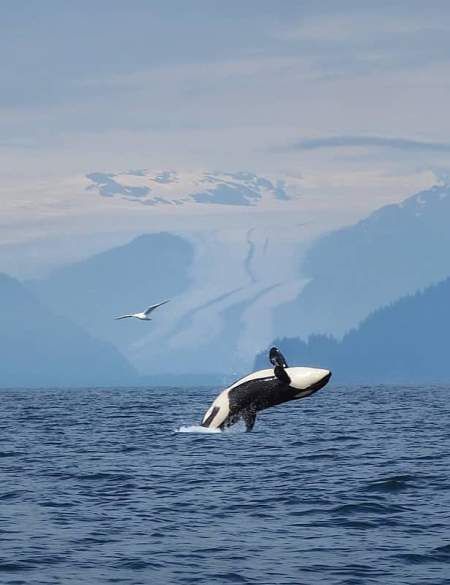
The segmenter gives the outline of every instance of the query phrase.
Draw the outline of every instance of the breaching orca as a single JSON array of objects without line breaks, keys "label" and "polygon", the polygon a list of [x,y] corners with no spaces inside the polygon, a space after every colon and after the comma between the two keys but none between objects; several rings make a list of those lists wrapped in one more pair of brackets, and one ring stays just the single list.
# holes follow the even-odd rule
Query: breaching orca
[{"label": "breaching orca", "polygon": [[332,375],[329,370],[304,367],[288,367],[285,359],[281,353],[276,347],[272,347],[269,354],[269,358],[274,368],[257,371],[239,380],[221,392],[204,415],[201,426],[210,428],[223,430],[241,420],[245,423],[246,431],[251,431],[255,423],[257,412],[282,403],[307,397],[313,394],[326,385]]}]

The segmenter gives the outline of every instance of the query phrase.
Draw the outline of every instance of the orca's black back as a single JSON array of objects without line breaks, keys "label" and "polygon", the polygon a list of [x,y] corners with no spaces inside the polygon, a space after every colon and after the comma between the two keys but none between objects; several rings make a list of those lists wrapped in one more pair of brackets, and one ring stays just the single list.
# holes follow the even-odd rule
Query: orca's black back
[{"label": "orca's black back", "polygon": [[258,411],[291,400],[294,394],[291,387],[274,376],[264,378],[260,378],[247,381],[232,389],[229,393],[230,413],[232,414],[241,410],[250,408],[255,411]]}]

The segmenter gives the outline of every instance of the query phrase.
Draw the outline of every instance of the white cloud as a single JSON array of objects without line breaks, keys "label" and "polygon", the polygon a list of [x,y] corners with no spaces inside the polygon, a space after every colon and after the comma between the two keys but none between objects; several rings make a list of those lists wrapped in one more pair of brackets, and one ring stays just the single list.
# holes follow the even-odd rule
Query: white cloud
[{"label": "white cloud", "polygon": [[[150,46],[140,32],[145,29],[145,13],[141,22],[131,10],[127,27],[118,21],[118,12],[94,16],[89,28],[106,19],[104,29],[77,53],[76,31],[68,25],[83,15],[48,10],[49,24],[64,22],[67,45],[60,30],[54,39],[46,36],[31,22],[17,49],[17,72],[5,64],[5,83],[11,74],[18,91],[3,98],[0,116],[2,171],[0,190],[3,242],[18,242],[54,234],[107,232],[111,223],[123,234],[163,226],[177,229],[187,221],[182,211],[138,213],[133,202],[96,200],[86,191],[82,176],[92,172],[117,172],[132,168],[242,170],[275,177],[302,176],[303,197],[296,208],[323,230],[349,221],[389,200],[396,201],[432,181],[432,168],[450,168],[446,150],[419,148],[420,143],[450,143],[450,120],[447,114],[450,92],[449,35],[443,36],[449,4],[412,2],[402,6],[395,3],[331,3],[290,3],[254,12],[254,29],[246,31],[252,10],[248,3],[243,8],[244,16],[233,6],[223,6],[228,18],[206,3],[204,13],[189,18],[189,27],[184,30],[176,13],[161,16]],[[387,137],[385,144],[350,144],[313,150],[289,150],[280,148],[298,142],[332,136]],[[41,54],[58,42],[61,55],[48,52],[55,72],[36,89],[30,41],[40,44]],[[411,149],[393,149],[388,137],[411,140]],[[228,221],[227,211],[208,218],[215,225]],[[208,223],[198,215],[195,230]],[[194,31],[203,31],[206,37],[196,39]],[[111,31],[121,31],[120,44]]]}]

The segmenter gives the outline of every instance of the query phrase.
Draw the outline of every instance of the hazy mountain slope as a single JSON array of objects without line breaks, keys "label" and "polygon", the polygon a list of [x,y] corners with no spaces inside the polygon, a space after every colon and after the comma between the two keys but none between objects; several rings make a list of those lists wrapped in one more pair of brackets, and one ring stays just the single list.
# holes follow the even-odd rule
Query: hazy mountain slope
[{"label": "hazy mountain slope", "polygon": [[[68,316],[95,336],[113,343],[142,374],[170,376],[241,373],[251,369],[256,351],[275,337],[302,337],[317,332],[345,333],[375,309],[443,278],[450,273],[450,231],[446,228],[450,214],[450,188],[438,187],[412,197],[401,204],[384,207],[356,225],[330,234],[311,247],[299,271],[300,259],[312,236],[305,218],[295,214],[290,197],[299,197],[298,186],[288,187],[279,182],[247,173],[192,173],[130,171],[120,174],[90,174],[89,194],[102,199],[126,199],[132,206],[151,205],[152,213],[160,208],[174,211],[182,208],[187,218],[193,207],[205,210],[205,229],[191,230],[188,220],[182,237],[167,233],[142,236],[125,245],[55,271],[49,277],[30,284],[55,313]],[[171,302],[158,310],[152,322],[114,321],[114,315],[137,311],[166,298],[172,298]],[[210,226],[210,207],[220,210],[221,221]]]},{"label": "hazy mountain slope", "polygon": [[[277,227],[244,228],[227,225],[222,229],[192,233],[186,232],[186,238],[168,234],[153,234],[140,237],[127,244],[55,271],[47,278],[28,283],[55,313],[70,317],[94,335],[113,343],[141,373],[146,375],[167,374],[167,382],[184,374],[197,375],[244,371],[250,368],[258,347],[272,338],[272,306],[285,299],[293,298],[303,284],[291,267],[298,265],[298,228],[285,229],[281,238]],[[172,298],[171,302],[157,310],[149,323],[132,320],[114,321],[113,316],[137,310],[165,298]]]},{"label": "hazy mountain slope", "polygon": [[[155,222],[158,217],[183,217],[182,234],[193,246],[194,258],[192,263],[181,262],[171,270],[174,275],[183,274],[184,266],[188,265],[190,281],[171,302],[158,312],[151,324],[127,323],[123,327],[111,321],[106,329],[104,319],[91,322],[82,321],[83,325],[115,343],[141,372],[152,377],[159,372],[173,376],[234,371],[238,368],[244,371],[251,367],[256,350],[274,335],[272,323],[272,308],[294,297],[305,283],[295,269],[305,245],[317,228],[309,226],[307,217],[298,218],[296,199],[301,196],[301,180],[293,177],[283,179],[246,172],[225,172],[210,170],[170,170],[140,169],[107,173],[97,172],[88,174],[86,188],[89,196],[104,204],[139,209]],[[136,290],[135,279],[129,278],[126,283]],[[166,286],[162,297],[171,296]],[[161,281],[168,277],[162,273]],[[135,256],[130,253],[130,263]]]},{"label": "hazy mountain slope", "polygon": [[[142,311],[150,305],[163,300],[172,298],[181,293],[188,287],[190,280],[189,274],[193,258],[193,250],[191,244],[178,236],[162,233],[139,236],[127,244],[93,256],[87,259],[54,271],[48,278],[28,283],[39,296],[55,313],[68,316],[93,334],[111,342],[125,351],[129,344],[141,338],[153,323],[139,322],[134,319],[115,321],[113,317],[127,313]],[[170,311],[170,303],[157,311]]]},{"label": "hazy mountain slope", "polygon": [[65,318],[56,316],[34,297],[32,293],[13,278],[0,273],[0,354],[1,358],[0,387],[17,386],[42,386],[57,385],[61,386],[134,384],[137,378],[136,373],[119,352],[111,345],[93,338],[79,327]]},{"label": "hazy mountain slope", "polygon": [[257,348],[273,339],[272,308],[283,300],[293,298],[303,284],[298,275],[291,268],[298,264],[297,248],[298,230],[283,241],[279,236],[279,230],[261,229],[250,230],[239,228],[231,230],[228,226],[220,230],[202,233],[200,237],[193,237],[196,253],[191,286],[162,312],[149,327],[142,328],[145,336],[130,347],[127,356],[143,372],[150,374],[156,371],[175,374],[244,372],[251,368]]},{"label": "hazy mountain slope", "polygon": [[[450,278],[413,295],[404,297],[391,305],[378,310],[370,315],[358,328],[347,333],[340,342],[332,338],[319,335],[313,336],[306,342],[299,339],[284,339],[275,341],[285,353],[290,364],[302,364],[322,366],[333,370],[335,382],[390,383],[400,382],[415,383],[450,382]],[[255,361],[258,368],[267,366],[267,352],[262,352]]]},{"label": "hazy mountain slope", "polygon": [[450,186],[436,186],[429,190],[412,196],[399,205],[390,205],[377,210],[366,219],[350,227],[336,231],[324,237],[311,247],[301,267],[301,274],[311,280],[294,301],[281,307],[276,311],[279,335],[300,335],[304,338],[315,332],[330,333],[340,336],[363,319],[376,308],[445,278],[450,272]]}]

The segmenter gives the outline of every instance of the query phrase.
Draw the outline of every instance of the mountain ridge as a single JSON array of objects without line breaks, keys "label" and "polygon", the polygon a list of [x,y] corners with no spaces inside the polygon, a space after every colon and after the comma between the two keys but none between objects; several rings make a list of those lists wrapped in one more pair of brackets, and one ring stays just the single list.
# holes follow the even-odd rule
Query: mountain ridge
[{"label": "mountain ridge", "polygon": [[0,309],[0,348],[1,362],[0,387],[82,386],[105,385],[129,385],[137,382],[138,377],[136,372],[127,361],[112,345],[91,336],[80,327],[66,318],[55,314],[36,298],[30,290],[14,278],[2,273],[0,277],[0,291],[2,302]]},{"label": "mountain ridge", "polygon": [[[152,234],[144,234],[133,239],[126,244],[112,248],[83,260],[55,270],[46,278],[27,282],[28,286],[38,295],[42,302],[58,314],[67,315],[92,334],[112,343],[125,354],[125,348],[145,335],[145,323],[137,323],[132,319],[118,323],[113,318],[121,314],[140,311],[157,302],[175,297],[184,291],[190,282],[189,272],[194,253],[192,247],[188,241],[176,235],[160,232]],[[170,303],[157,311],[170,311]]]},{"label": "mountain ridge", "polygon": [[[306,342],[298,338],[281,338],[274,341],[286,355],[290,363],[324,367],[333,370],[334,382],[342,383],[450,383],[450,372],[448,365],[450,358],[450,276],[442,281],[410,295],[405,296],[395,302],[374,311],[356,328],[352,329],[340,340],[324,335],[311,335]],[[261,368],[267,363],[267,352],[262,352],[256,357],[255,368]]]},{"label": "mountain ridge", "polygon": [[417,193],[399,203],[382,207],[355,224],[330,233],[317,240],[309,249],[300,267],[301,274],[310,280],[293,301],[276,309],[276,321],[281,325],[276,333],[305,338],[314,333],[331,334],[339,338],[364,319],[376,308],[443,279],[450,273],[450,231],[447,224],[450,217],[450,185],[437,185],[428,190]]}]

